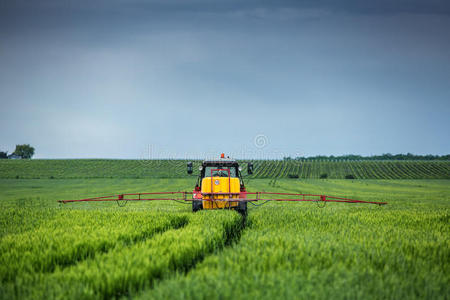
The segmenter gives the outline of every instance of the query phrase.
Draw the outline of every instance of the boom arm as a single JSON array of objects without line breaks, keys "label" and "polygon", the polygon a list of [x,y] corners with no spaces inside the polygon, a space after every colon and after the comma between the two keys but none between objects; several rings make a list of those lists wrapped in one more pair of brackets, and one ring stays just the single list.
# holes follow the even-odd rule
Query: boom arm
[{"label": "boom arm", "polygon": [[[243,192],[239,193],[207,193],[203,194],[208,196],[217,195],[239,195],[241,198],[223,199],[224,198],[217,200],[211,199],[206,200],[208,201],[248,202],[267,201],[314,202],[323,202],[358,203],[384,205],[388,203],[386,202],[358,200],[347,198],[316,194],[281,193],[263,192]],[[93,201],[91,202],[112,201],[160,201],[164,200],[169,201],[186,201],[201,200],[203,196],[200,191],[195,191],[195,197],[190,197],[194,194],[190,192],[177,191],[179,192],[165,192],[139,193],[121,194],[106,196],[72,200],[58,200],[59,203],[84,202]]]}]

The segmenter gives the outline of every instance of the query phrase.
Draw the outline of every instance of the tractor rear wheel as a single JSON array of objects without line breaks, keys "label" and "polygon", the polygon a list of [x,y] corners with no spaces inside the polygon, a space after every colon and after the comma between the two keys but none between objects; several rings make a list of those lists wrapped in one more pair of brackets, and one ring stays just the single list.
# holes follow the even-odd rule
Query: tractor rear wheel
[{"label": "tractor rear wheel", "polygon": [[238,207],[236,209],[239,213],[243,215],[247,215],[247,202],[238,202]]},{"label": "tractor rear wheel", "polygon": [[202,210],[203,208],[202,200],[193,200],[192,203],[192,211],[195,212],[199,210]]}]

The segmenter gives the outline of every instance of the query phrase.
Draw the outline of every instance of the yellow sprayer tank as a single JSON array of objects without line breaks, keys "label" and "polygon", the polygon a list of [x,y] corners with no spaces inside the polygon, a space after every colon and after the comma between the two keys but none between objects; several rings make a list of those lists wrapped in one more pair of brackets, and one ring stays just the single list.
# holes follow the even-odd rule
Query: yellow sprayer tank
[{"label": "yellow sprayer tank", "polygon": [[[220,201],[220,199],[226,199],[239,198],[240,188],[240,183],[239,178],[231,177],[205,177],[202,179],[201,190],[203,197],[203,209],[227,208],[234,207],[238,207],[238,202]],[[208,193],[223,193],[225,194],[215,195],[208,195]]]}]

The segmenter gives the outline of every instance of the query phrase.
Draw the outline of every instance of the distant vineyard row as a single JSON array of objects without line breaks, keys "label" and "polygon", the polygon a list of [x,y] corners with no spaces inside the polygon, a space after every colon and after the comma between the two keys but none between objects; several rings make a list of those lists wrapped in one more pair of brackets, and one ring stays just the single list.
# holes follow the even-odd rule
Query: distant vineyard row
[{"label": "distant vineyard row", "polygon": [[[317,178],[340,179],[442,179],[450,179],[450,161],[294,161],[254,160],[254,174],[249,178],[289,178],[312,179]],[[99,159],[87,160],[0,160],[0,178],[33,179],[84,178],[175,178],[186,177],[186,160],[103,160]],[[194,167],[198,168],[200,161],[194,161]],[[246,165],[242,164],[244,176],[246,173]]]}]

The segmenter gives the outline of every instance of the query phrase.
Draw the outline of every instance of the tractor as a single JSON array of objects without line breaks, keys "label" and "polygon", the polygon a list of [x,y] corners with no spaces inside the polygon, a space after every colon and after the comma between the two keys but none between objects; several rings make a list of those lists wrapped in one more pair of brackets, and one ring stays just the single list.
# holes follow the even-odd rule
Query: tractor
[{"label": "tractor", "polygon": [[[199,169],[200,173],[197,180],[197,183],[193,191],[192,210],[194,212],[203,209],[230,209],[235,210],[244,215],[247,213],[247,201],[241,201],[246,199],[247,193],[240,168],[238,162],[227,157],[222,153],[219,159],[215,160],[204,160]],[[192,162],[188,162],[187,167],[187,173],[192,175],[193,171]],[[253,174],[253,164],[248,162],[247,169],[247,174]]]}]

